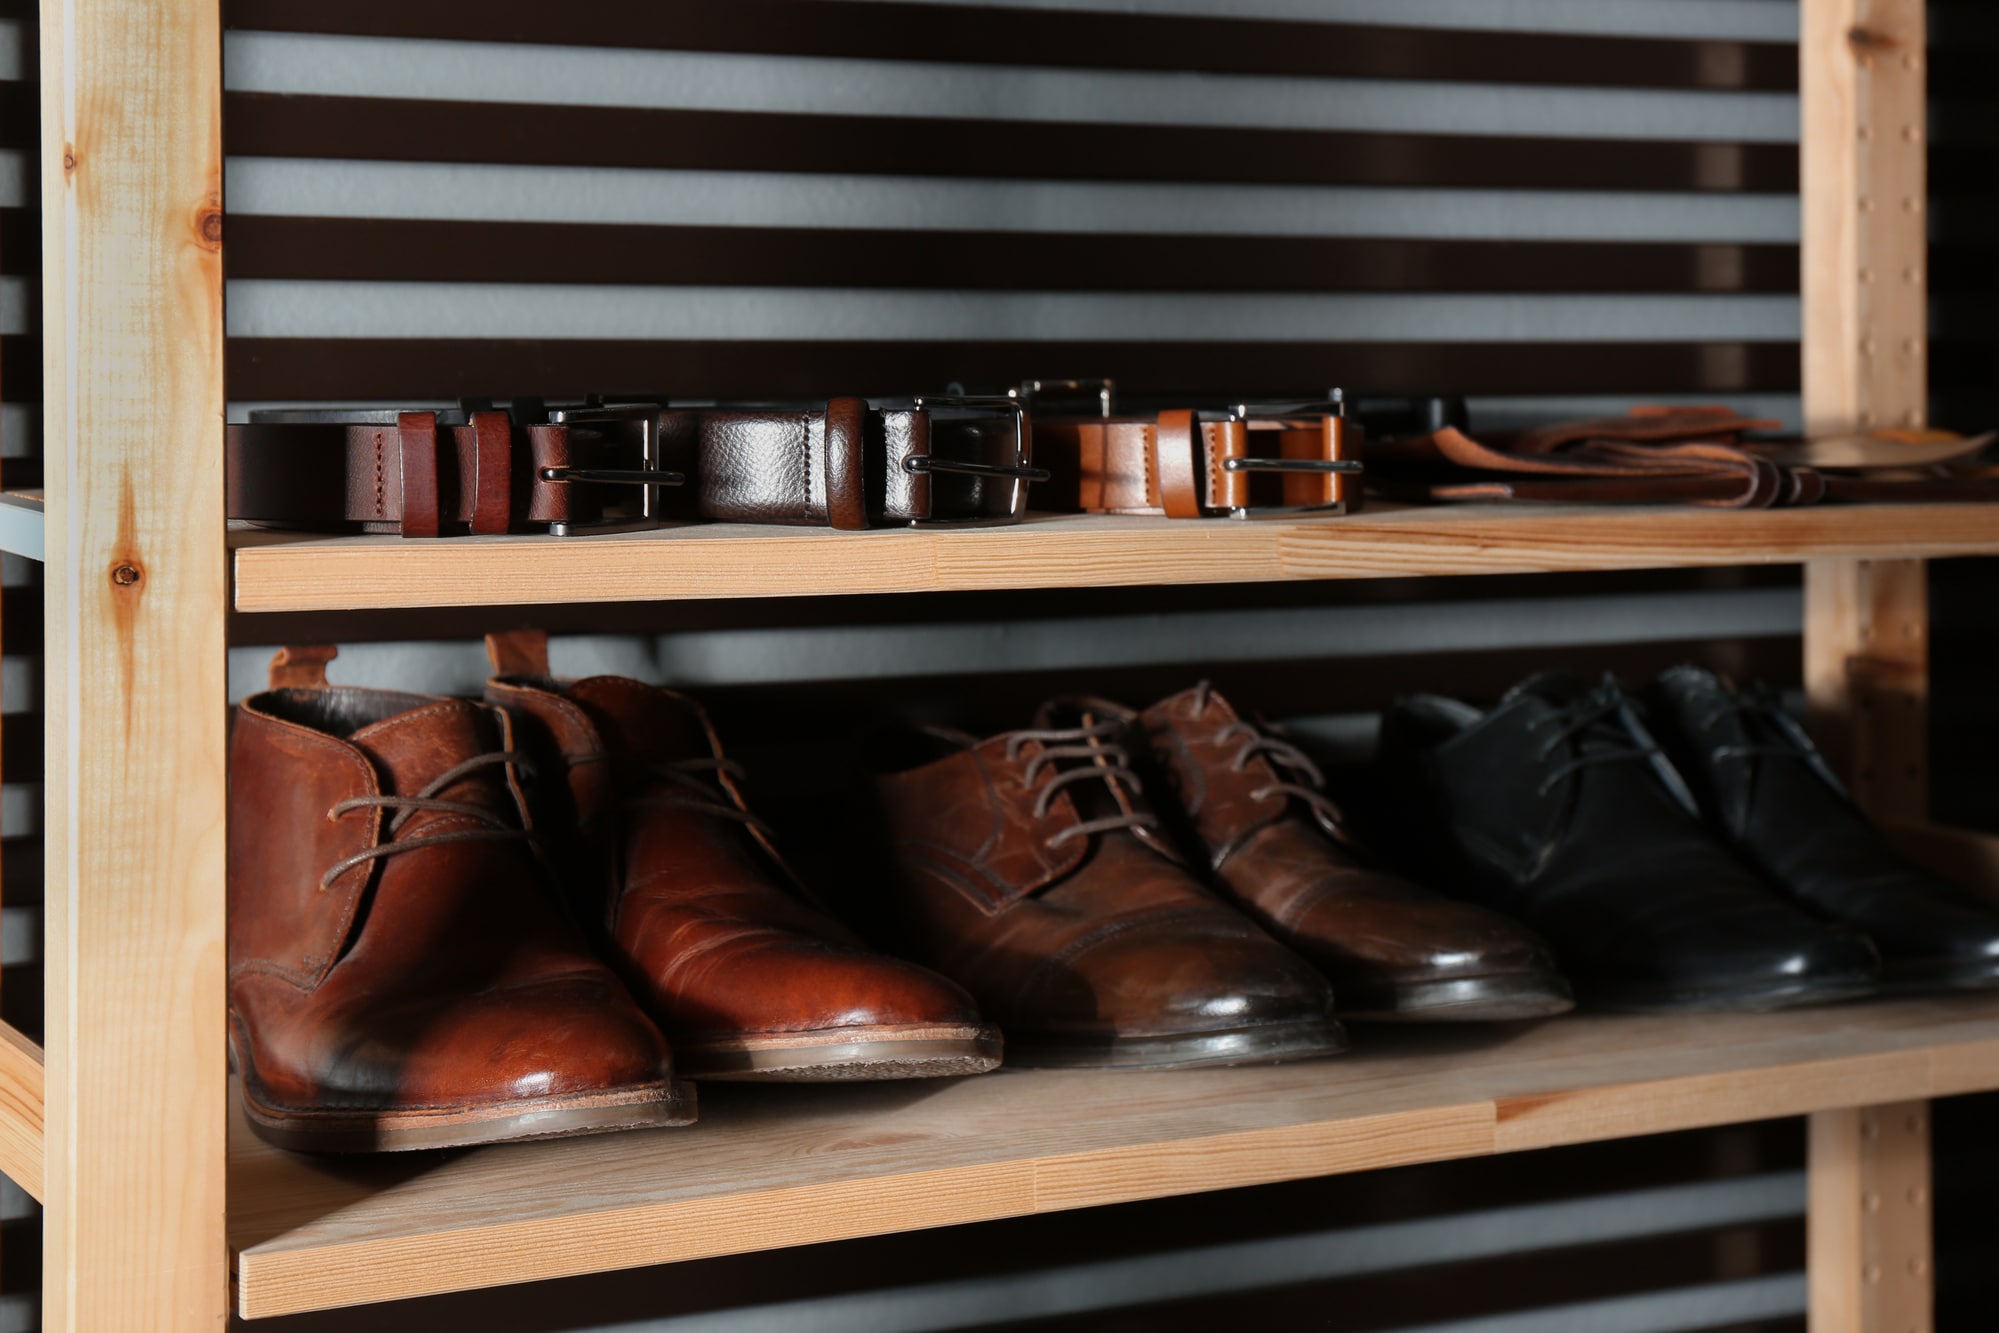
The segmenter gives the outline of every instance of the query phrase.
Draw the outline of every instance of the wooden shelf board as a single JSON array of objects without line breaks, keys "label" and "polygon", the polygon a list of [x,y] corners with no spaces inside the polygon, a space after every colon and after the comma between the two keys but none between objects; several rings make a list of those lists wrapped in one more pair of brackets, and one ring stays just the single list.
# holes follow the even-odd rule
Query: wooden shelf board
[{"label": "wooden shelf board", "polygon": [[1192,1192],[1999,1088],[1999,995],[1876,1002],[1765,1015],[1670,1017],[1575,1016],[1535,1026],[1361,1029],[1355,1053],[1305,1065],[1169,1073],[1004,1071],[966,1080],[847,1086],[702,1087],[702,1121],[694,1127],[392,1158],[314,1159],[283,1153],[232,1126],[228,1213],[239,1313],[256,1317]]},{"label": "wooden shelf board", "polygon": [[1688,508],[1476,505],[1420,507],[1377,506],[1347,517],[1188,521],[1108,516],[1032,516],[1017,526],[976,529],[901,529],[855,533],[745,525],[709,525],[581,538],[526,536],[410,541],[391,536],[314,537],[246,529],[233,531],[236,609],[244,612],[660,600],[985,589],[1177,584],[1678,567],[1793,562],[1821,556],[1932,557],[1999,553],[1999,504],[1846,506],[1743,512]]}]

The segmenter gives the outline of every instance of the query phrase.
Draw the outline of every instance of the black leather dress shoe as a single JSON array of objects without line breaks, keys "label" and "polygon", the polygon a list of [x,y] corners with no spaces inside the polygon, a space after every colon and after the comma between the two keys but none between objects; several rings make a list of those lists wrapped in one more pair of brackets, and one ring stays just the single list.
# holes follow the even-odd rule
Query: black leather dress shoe
[{"label": "black leather dress shoe", "polygon": [[1883,983],[1898,988],[1999,986],[1999,905],[1906,863],[1868,822],[1800,728],[1767,689],[1736,690],[1712,671],[1687,665],[1664,672],[1647,693],[1648,711],[1661,742],[1687,778],[1713,831],[1751,866],[1804,906],[1867,931],[1883,957]]},{"label": "black leather dress shoe", "polygon": [[1816,920],[1759,879],[1707,831],[1690,790],[1646,731],[1631,700],[1611,680],[1592,690],[1564,676],[1540,676],[1519,685],[1488,713],[1437,695],[1400,700],[1384,719],[1381,759],[1383,807],[1400,828],[1383,828],[1423,863],[1429,884],[1513,915],[1547,937],[1584,1003],[1631,1010],[1767,1009],[1852,997],[1872,990],[1879,959],[1866,937],[1851,928]]}]

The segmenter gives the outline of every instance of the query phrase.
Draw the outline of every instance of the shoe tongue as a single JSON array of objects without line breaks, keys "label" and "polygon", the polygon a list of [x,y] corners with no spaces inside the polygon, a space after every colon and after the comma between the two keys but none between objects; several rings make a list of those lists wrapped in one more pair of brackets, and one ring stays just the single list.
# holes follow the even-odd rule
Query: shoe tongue
[{"label": "shoe tongue", "polygon": [[[489,709],[467,700],[444,699],[403,712],[353,732],[347,739],[376,763],[384,795],[414,796],[442,773],[472,757],[501,750],[500,731]],[[436,796],[469,801],[471,788],[484,785],[500,798],[497,782],[503,771],[498,765],[472,773]]]},{"label": "shoe tongue", "polygon": [[566,695],[590,713],[606,743],[651,762],[713,757],[716,753],[704,713],[694,702],[667,690],[625,677],[597,676],[568,685]]}]

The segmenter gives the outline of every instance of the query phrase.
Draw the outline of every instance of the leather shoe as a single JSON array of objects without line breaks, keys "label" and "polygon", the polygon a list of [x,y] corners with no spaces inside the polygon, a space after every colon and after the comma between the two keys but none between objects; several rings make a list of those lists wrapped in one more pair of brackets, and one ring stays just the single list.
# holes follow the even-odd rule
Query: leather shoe
[{"label": "leather shoe", "polygon": [[1551,1016],[1573,1008],[1569,985],[1555,970],[1551,949],[1528,929],[1488,909],[1436,893],[1366,864],[1353,846],[1343,814],[1323,791],[1323,778],[1313,761],[1289,741],[1242,720],[1225,699],[1205,683],[1158,702],[1139,716],[1156,764],[1177,799],[1183,834],[1224,895],[1278,939],[1311,960],[1332,983],[1342,1017],[1413,1020],[1507,1020]]},{"label": "leather shoe", "polygon": [[1010,1063],[1048,1066],[1171,1068],[1290,1060],[1331,1054],[1344,1048],[1328,985],[1310,966],[1204,887],[1162,832],[1129,756],[1130,723],[1085,705],[1045,705],[1033,727],[984,740],[943,732],[917,736],[877,783],[889,832],[902,925],[924,958],[964,984],[1007,1032]]},{"label": "leather shoe", "polygon": [[1883,956],[1883,983],[1899,988],[1972,988],[1999,985],[1999,905],[1911,865],[1895,853],[1857,807],[1809,739],[1768,689],[1738,690],[1711,671],[1691,665],[1669,669],[1655,682],[1646,699],[1660,739],[1689,781],[1713,832],[1772,883],[1809,909],[1865,930]]},{"label": "leather shoe", "polygon": [[518,779],[522,765],[504,715],[475,702],[325,685],[321,650],[281,653],[273,671],[282,687],[248,698],[236,713],[231,742],[228,840],[229,1040],[252,1130],[281,1147],[310,1151],[393,1151],[690,1123],[695,1116],[692,1089],[675,1081],[665,1039],[565,918],[533,852]]},{"label": "leather shoe", "polygon": [[672,1042],[683,1072],[697,1079],[783,1081],[868,1080],[974,1074],[999,1065],[1002,1039],[962,988],[925,968],[869,950],[836,919],[813,904],[742,793],[743,770],[726,756],[704,709],[683,694],[616,676],[562,682],[548,675],[545,634],[490,635],[489,651],[502,674],[488,683],[487,698],[513,715],[545,778],[536,788],[559,857],[609,953]]},{"label": "leather shoe", "polygon": [[1385,716],[1380,760],[1385,812],[1400,822],[1400,845],[1428,863],[1428,882],[1520,919],[1551,940],[1563,970],[1586,1003],[1633,1010],[1767,1009],[1865,994],[1873,987],[1879,960],[1864,934],[1820,921],[1777,894],[1708,833],[1685,782],[1646,731],[1630,698],[1611,680],[1592,690],[1565,676],[1530,678],[1487,713],[1441,696],[1416,696],[1398,701]]}]

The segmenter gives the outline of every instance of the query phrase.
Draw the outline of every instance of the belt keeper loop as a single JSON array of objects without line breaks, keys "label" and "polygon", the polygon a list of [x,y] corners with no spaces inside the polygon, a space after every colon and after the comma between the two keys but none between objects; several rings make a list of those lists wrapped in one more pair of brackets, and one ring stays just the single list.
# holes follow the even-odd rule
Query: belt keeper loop
[{"label": "belt keeper loop", "polygon": [[402,489],[401,535],[406,538],[434,538],[440,534],[441,522],[438,478],[437,416],[435,412],[400,412],[397,418]]},{"label": "belt keeper loop", "polygon": [[1212,456],[1204,460],[1209,464],[1207,471],[1211,506],[1233,510],[1249,508],[1251,501],[1251,482],[1249,472],[1230,471],[1225,465],[1228,460],[1250,457],[1251,430],[1248,421],[1239,419],[1211,423],[1215,432]]},{"label": "belt keeper loop", "polygon": [[511,530],[512,474],[512,424],[507,412],[481,411],[469,415],[473,437],[473,458],[471,530],[474,534],[504,534]]},{"label": "belt keeper loop", "polygon": [[1204,440],[1195,412],[1187,409],[1159,413],[1156,429],[1156,449],[1161,506],[1169,518],[1199,518],[1203,512],[1201,500]]},{"label": "belt keeper loop", "polygon": [[864,471],[866,404],[864,399],[847,397],[829,400],[825,413],[823,464],[828,523],[836,530],[859,530],[867,528]]}]

